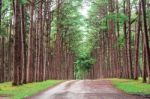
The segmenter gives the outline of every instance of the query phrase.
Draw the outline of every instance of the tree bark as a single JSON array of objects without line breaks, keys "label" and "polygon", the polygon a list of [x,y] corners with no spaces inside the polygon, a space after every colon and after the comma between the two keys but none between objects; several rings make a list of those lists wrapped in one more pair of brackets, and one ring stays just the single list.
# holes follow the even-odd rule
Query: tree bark
[{"label": "tree bark", "polygon": [[146,4],[145,0],[141,0],[142,4],[143,15],[144,29],[143,35],[144,39],[144,44],[146,53],[147,67],[148,79],[148,83],[150,83],[150,54],[149,45],[148,32],[147,24],[146,13]]},{"label": "tree bark", "polygon": [[139,58],[139,41],[141,26],[141,4],[139,1],[139,5],[138,18],[139,16],[138,23],[138,30],[136,34],[136,38],[135,49],[135,61],[134,74],[134,79],[137,80],[138,80],[138,72]]},{"label": "tree bark", "polygon": [[25,82],[23,83],[31,82],[31,76],[32,76],[30,72],[32,67],[34,66],[34,65],[33,61],[34,63],[33,59],[34,61],[33,53],[34,55],[33,42],[33,22],[34,8],[34,0],[32,0],[30,6],[30,23],[29,34],[28,49],[28,56],[27,67],[25,71],[26,71],[25,76],[26,74]]},{"label": "tree bark", "polygon": [[22,39],[21,34],[22,36],[21,31],[21,24],[20,9],[20,4],[19,0],[15,0],[15,12],[14,10],[15,14],[14,12],[15,18],[15,44],[14,48],[15,46],[14,50],[15,48],[14,53],[15,53],[14,56],[14,66],[13,70],[14,68],[13,77],[13,83],[11,84],[16,85],[21,85],[22,83],[22,75],[20,75],[22,72],[23,61],[22,50],[23,50],[22,47],[22,42],[21,37]]}]

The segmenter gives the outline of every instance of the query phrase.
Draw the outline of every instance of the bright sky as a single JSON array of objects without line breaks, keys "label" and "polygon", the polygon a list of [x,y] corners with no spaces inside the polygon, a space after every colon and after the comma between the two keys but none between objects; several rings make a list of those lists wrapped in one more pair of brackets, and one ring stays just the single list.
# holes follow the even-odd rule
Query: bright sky
[{"label": "bright sky", "polygon": [[[88,18],[88,10],[90,9],[90,5],[88,1],[87,3],[86,0],[84,0],[82,4],[81,8],[79,8],[79,11],[81,14],[82,15],[86,18]],[[87,30],[86,32],[87,28],[86,30],[86,25],[82,26],[79,28],[83,31],[84,37],[82,38],[82,42],[86,42],[87,38]]]},{"label": "bright sky", "polygon": [[82,15],[86,17],[87,19],[88,15],[88,11],[90,8],[89,4],[85,1],[84,0],[82,6],[79,10],[79,11],[81,14]]}]

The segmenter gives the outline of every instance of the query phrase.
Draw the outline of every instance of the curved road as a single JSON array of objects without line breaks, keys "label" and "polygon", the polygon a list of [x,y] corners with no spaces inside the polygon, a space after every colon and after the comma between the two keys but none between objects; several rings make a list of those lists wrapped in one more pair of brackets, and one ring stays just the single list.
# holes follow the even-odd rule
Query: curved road
[{"label": "curved road", "polygon": [[53,88],[36,95],[32,97],[28,98],[29,99],[147,99],[141,97],[129,95],[122,92],[117,89],[112,85],[110,81],[106,80],[70,80],[72,81],[67,81]]}]

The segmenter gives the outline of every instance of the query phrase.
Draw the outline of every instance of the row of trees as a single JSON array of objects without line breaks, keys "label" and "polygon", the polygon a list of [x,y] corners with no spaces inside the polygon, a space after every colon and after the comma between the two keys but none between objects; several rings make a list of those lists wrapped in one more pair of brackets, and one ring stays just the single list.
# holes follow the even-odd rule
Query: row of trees
[{"label": "row of trees", "polygon": [[88,76],[90,78],[109,77],[128,78],[137,80],[139,77],[143,77],[143,82],[147,82],[150,83],[150,50],[149,48],[150,26],[149,22],[150,18],[149,12],[150,8],[150,1],[148,0],[107,0],[103,1],[99,0],[95,0],[95,1],[91,3],[91,8],[89,12],[90,15],[88,19],[89,27],[90,27],[89,31],[90,35],[89,40],[96,38],[98,38],[93,41],[93,50],[91,54],[93,56],[97,59],[97,61],[92,68],[89,73]]},{"label": "row of trees", "polygon": [[[49,79],[63,79],[88,78],[92,79],[99,78],[106,78],[111,77],[135,79],[136,81],[139,77],[143,77],[143,82],[150,82],[150,52],[149,46],[150,24],[150,0],[96,0],[92,1],[80,0],[11,0],[0,0],[0,82],[8,81],[12,80],[14,85],[20,85],[26,83],[46,80]],[[90,4],[89,17],[85,20],[78,9],[82,9],[81,6],[85,6],[84,2],[88,2]]]},{"label": "row of trees", "polygon": [[63,0],[11,0],[13,1],[7,0],[0,0],[0,11],[1,15],[0,20],[2,20],[0,26],[0,66],[0,82],[8,81],[12,80],[14,85],[20,85],[26,83],[46,80],[49,79],[74,79],[74,64],[76,50],[80,40],[82,36],[79,28],[82,20],[80,15],[78,11],[78,7],[80,6],[82,0],[75,0],[70,2]]}]

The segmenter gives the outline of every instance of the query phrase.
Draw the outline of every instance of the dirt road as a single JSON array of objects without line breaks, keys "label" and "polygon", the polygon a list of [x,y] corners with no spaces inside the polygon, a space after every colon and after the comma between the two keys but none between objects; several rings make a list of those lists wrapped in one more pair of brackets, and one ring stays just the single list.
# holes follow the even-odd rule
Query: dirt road
[{"label": "dirt road", "polygon": [[39,94],[29,98],[27,99],[146,99],[146,98],[135,96],[129,95],[120,91],[113,86],[110,81],[106,80],[73,80],[71,81],[67,81],[53,88]]}]

